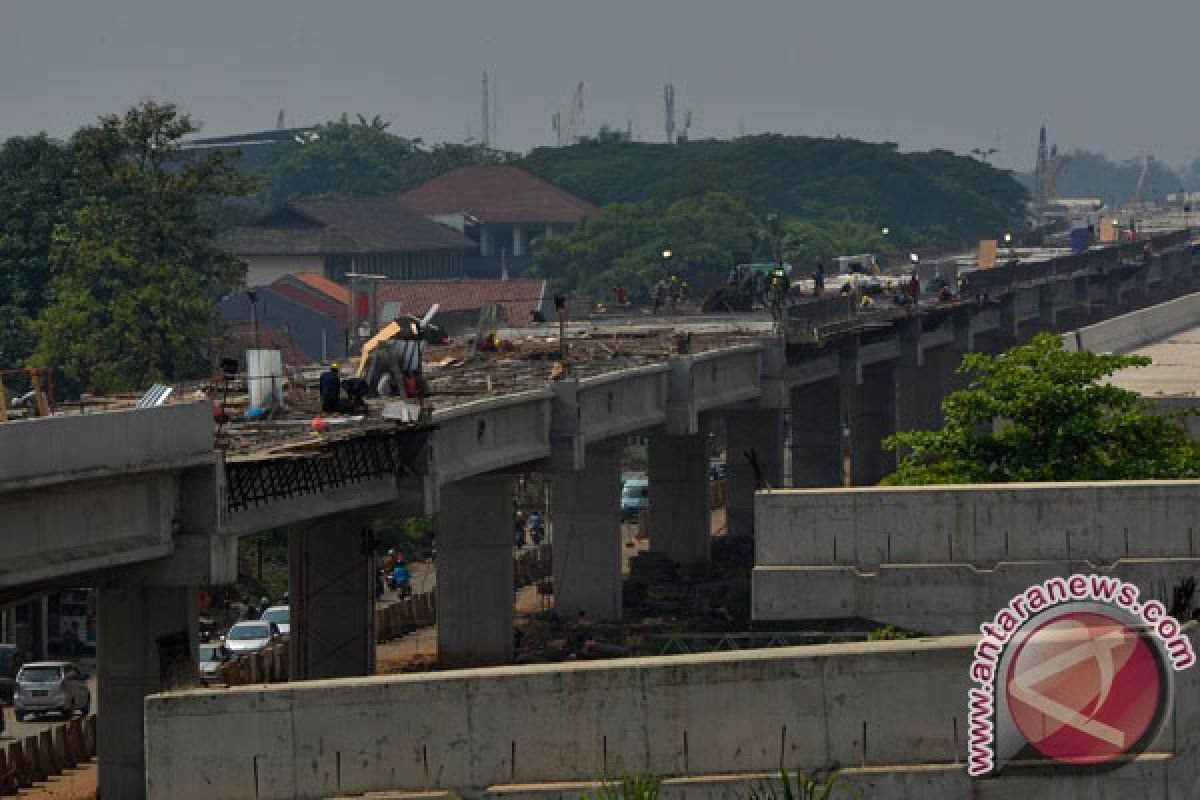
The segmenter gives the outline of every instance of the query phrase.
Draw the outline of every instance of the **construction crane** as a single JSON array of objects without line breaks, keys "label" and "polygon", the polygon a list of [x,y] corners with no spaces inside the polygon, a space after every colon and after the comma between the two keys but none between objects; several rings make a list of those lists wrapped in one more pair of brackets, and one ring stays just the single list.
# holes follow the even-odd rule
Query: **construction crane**
[{"label": "construction crane", "polygon": [[675,103],[674,88],[673,84],[667,83],[663,89],[665,120],[666,143],[671,144],[675,142],[676,123],[675,120]]},{"label": "construction crane", "polygon": [[1142,166],[1134,192],[1129,205],[1136,207],[1141,205],[1147,176],[1153,157],[1151,154],[1145,154],[1142,160]]},{"label": "construction crane", "polygon": [[1059,154],[1057,145],[1053,145],[1049,152],[1049,161],[1047,170],[1045,187],[1047,203],[1058,197],[1057,183],[1062,172],[1067,163],[1071,160],[1071,156]]},{"label": "construction crane", "polygon": [[584,127],[584,103],[583,98],[584,84],[581,80],[577,85],[573,94],[568,116],[567,129],[565,138],[566,144],[572,145],[577,143]]}]

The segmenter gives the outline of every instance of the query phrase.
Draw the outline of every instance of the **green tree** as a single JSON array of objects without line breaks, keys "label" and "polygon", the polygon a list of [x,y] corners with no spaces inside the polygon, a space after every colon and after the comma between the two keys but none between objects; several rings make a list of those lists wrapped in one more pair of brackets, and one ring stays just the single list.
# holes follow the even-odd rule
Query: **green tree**
[{"label": "green tree", "polygon": [[590,140],[571,147],[536,149],[518,162],[529,170],[597,204],[626,203],[654,199],[667,203],[716,191],[733,196],[754,207],[768,208],[785,218],[797,217],[818,223],[853,221],[877,230],[888,226],[898,246],[959,243],[982,234],[991,235],[1024,227],[1026,190],[1012,175],[971,158],[940,150],[921,153],[900,153],[894,144],[770,134],[727,140],[695,140],[674,145]]},{"label": "green tree", "polygon": [[207,368],[206,344],[215,318],[215,299],[241,281],[245,266],[215,246],[211,210],[221,198],[253,188],[218,153],[181,163],[178,142],[197,127],[173,105],[144,102],[122,116],[110,115],[79,131],[69,143],[73,171],[68,190],[69,217],[54,229],[50,258],[53,274],[48,301],[34,325],[38,345],[31,359],[36,365],[57,367],[77,387],[105,391],[137,389],[157,380],[175,380],[203,375]]},{"label": "green tree", "polygon": [[70,171],[66,150],[62,145],[44,135],[13,138],[0,145],[0,368],[12,368],[23,362],[32,351],[34,340],[32,321],[45,303],[45,291],[51,276],[49,257],[52,233],[55,227],[66,219],[68,211],[66,179]]},{"label": "green tree", "polygon": [[969,352],[959,369],[972,377],[967,389],[949,394],[942,403],[945,425],[940,431],[907,431],[887,438],[885,446],[908,451],[896,471],[882,482],[889,485],[1045,481],[1197,478],[1200,474],[1200,450],[1175,420],[1152,413],[1136,394],[1103,381],[1116,370],[1150,363],[1146,357],[1063,351],[1061,337],[1041,333],[1027,345],[1017,346],[998,356]]},{"label": "green tree", "polygon": [[374,196],[399,193],[459,166],[502,163],[509,158],[508,154],[487,149],[480,145],[444,144],[428,147],[419,139],[407,139],[389,131],[390,124],[377,115],[369,119],[359,114],[354,122],[344,115],[339,120],[328,122],[306,136],[280,147],[263,176],[268,185],[271,202],[278,204],[296,196]]},{"label": "green tree", "polygon": [[[565,235],[545,238],[534,246],[534,266],[537,273],[552,280],[556,288],[574,291],[595,298],[605,297],[613,285],[622,284],[636,296],[646,297],[653,283],[671,273],[699,288],[722,280],[730,267],[739,260],[791,259],[806,274],[818,258],[828,259],[834,255],[887,249],[887,244],[874,226],[848,221],[820,224],[789,218],[755,206],[731,193],[709,192],[696,197],[687,197],[669,202],[660,199],[608,205]],[[662,258],[664,248],[672,251],[669,261]]]}]

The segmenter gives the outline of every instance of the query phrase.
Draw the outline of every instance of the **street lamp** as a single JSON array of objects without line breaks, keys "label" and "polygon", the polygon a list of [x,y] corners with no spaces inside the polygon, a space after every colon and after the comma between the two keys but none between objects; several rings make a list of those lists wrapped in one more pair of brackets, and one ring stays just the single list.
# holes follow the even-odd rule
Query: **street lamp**
[{"label": "street lamp", "polygon": [[672,251],[669,249],[664,249],[662,252],[662,256],[664,260],[672,258]]},{"label": "street lamp", "polygon": [[890,234],[890,228],[884,226],[881,230],[881,234],[886,237]]}]

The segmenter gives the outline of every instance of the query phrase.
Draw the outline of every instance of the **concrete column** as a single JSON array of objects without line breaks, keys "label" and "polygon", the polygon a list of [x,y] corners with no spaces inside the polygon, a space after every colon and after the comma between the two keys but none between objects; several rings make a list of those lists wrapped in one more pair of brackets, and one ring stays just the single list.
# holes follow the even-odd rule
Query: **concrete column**
[{"label": "concrete column", "polygon": [[480,255],[485,257],[492,256],[492,232],[489,225],[480,223],[479,228],[479,233]]},{"label": "concrete column", "polygon": [[702,432],[688,436],[673,436],[658,432],[651,436],[649,458],[649,501],[650,549],[667,554],[673,560],[684,565],[702,565],[710,560],[711,529],[709,495],[707,433]]},{"label": "concrete column", "polygon": [[438,648],[440,664],[453,666],[482,666],[511,663],[513,656],[513,606],[514,602],[512,477],[500,475],[474,478],[441,487],[438,520],[437,586]]},{"label": "concrete column", "polygon": [[514,224],[512,230],[512,255],[516,257],[524,255],[523,228],[520,224]]},{"label": "concrete column", "polygon": [[97,745],[100,796],[108,798],[141,798],[145,796],[143,701],[147,695],[166,689],[193,685],[196,679],[197,615],[196,590],[191,588],[102,588],[97,589],[97,695],[104,698],[104,712],[98,715]]},{"label": "concrete column", "polygon": [[726,524],[728,536],[752,537],[754,528],[753,494],[759,487],[759,478],[748,456],[752,454],[760,469],[762,482],[769,487],[778,488],[782,486],[783,447],[784,437],[782,410],[768,409],[725,413],[727,458],[727,491]]},{"label": "concrete column", "polygon": [[794,388],[790,393],[791,415],[791,486],[798,488],[813,487],[837,487],[843,484],[841,391],[836,378]]},{"label": "concrete column", "polygon": [[587,447],[584,470],[551,474],[551,515],[554,527],[553,566],[555,613],[562,618],[585,617],[598,620],[619,621],[622,615],[622,541],[620,519],[620,468],[621,444],[615,440]]},{"label": "concrete column", "polygon": [[293,526],[289,531],[289,600],[291,612],[290,663],[292,680],[304,680],[371,675],[375,670],[375,582],[373,558],[373,534],[365,518],[350,515],[326,517]]},{"label": "concrete column", "polygon": [[874,366],[863,369],[863,383],[850,392],[849,415],[850,440],[851,483],[857,486],[877,484],[882,477],[895,469],[896,460],[894,452],[884,450],[881,445],[882,440],[896,431],[896,384],[894,367],[886,366]]}]

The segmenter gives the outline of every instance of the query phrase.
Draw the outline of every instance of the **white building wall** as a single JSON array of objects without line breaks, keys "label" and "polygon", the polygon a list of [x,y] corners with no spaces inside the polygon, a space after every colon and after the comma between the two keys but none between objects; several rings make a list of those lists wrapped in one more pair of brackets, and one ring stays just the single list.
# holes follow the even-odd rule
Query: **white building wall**
[{"label": "white building wall", "polygon": [[239,256],[247,265],[246,283],[247,287],[264,286],[274,282],[278,278],[303,272],[313,272],[324,275],[324,257],[316,255],[308,256],[290,256],[258,255],[256,256]]}]

